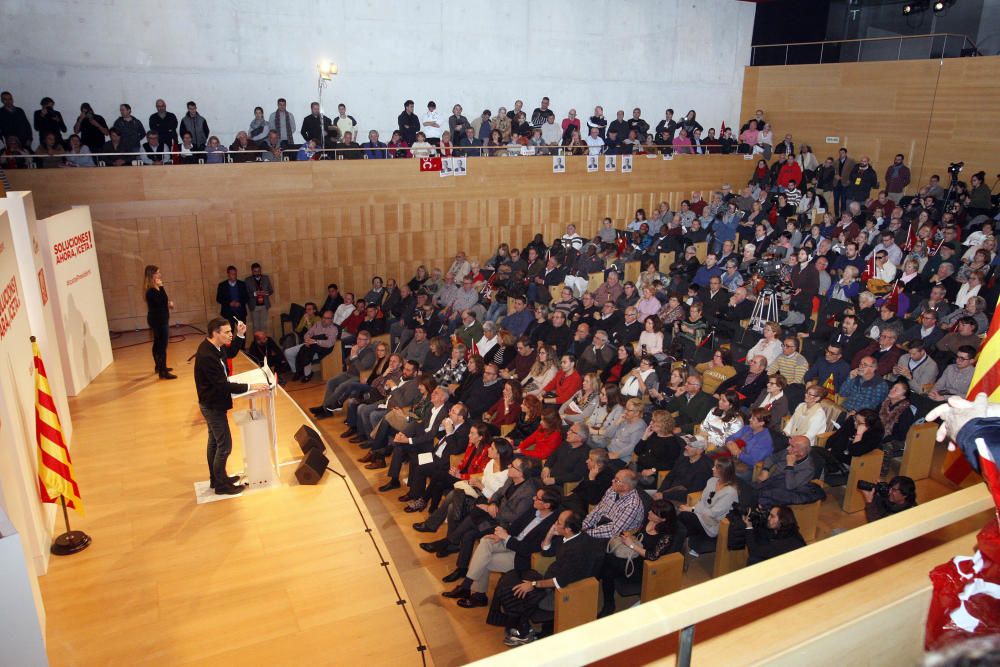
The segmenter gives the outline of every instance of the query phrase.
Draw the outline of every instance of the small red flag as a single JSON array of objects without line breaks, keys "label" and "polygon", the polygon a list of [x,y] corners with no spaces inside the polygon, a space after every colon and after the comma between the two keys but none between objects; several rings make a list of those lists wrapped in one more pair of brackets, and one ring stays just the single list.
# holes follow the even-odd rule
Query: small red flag
[{"label": "small red flag", "polygon": [[422,172],[439,172],[442,167],[442,159],[439,157],[426,157],[419,160],[419,170]]}]

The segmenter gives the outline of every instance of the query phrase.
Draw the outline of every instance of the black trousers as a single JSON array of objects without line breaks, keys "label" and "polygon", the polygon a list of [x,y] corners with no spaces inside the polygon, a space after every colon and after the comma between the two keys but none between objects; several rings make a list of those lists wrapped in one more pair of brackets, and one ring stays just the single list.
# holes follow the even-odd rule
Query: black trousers
[{"label": "black trousers", "polygon": [[166,360],[167,347],[169,340],[169,321],[157,321],[147,317],[147,323],[150,328],[152,335],[152,355],[154,362],[156,372],[160,372],[165,371],[167,365]]},{"label": "black trousers", "polygon": [[510,628],[516,628],[521,632],[526,632],[530,627],[530,619],[537,610],[544,605],[544,601],[553,594],[552,589],[533,589],[523,598],[516,597],[512,589],[523,581],[541,580],[544,576],[533,570],[522,572],[512,570],[502,575],[495,590],[487,618],[487,624]]},{"label": "black trousers", "polygon": [[[320,361],[327,355],[332,352],[332,347],[321,347],[318,345],[303,345],[299,350],[297,354],[295,367],[302,375],[307,377],[311,375],[311,364],[315,361]],[[306,369],[309,369],[309,373],[306,373]]]},{"label": "black trousers", "polygon": [[220,483],[224,485],[227,480],[226,464],[232,449],[232,439],[226,410],[221,410],[210,408],[204,405],[198,405],[205,419],[208,428],[207,457],[211,483],[213,487]]}]

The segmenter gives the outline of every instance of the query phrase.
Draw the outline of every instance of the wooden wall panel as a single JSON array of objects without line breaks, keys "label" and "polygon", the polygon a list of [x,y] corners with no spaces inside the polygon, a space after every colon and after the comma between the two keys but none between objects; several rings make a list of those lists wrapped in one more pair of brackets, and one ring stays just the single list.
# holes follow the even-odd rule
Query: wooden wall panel
[{"label": "wooden wall panel", "polygon": [[200,325],[217,311],[215,288],[230,263],[245,277],[252,261],[260,261],[276,287],[272,321],[290,302],[321,298],[328,282],[337,282],[343,289],[364,293],[373,274],[408,281],[418,264],[445,269],[459,250],[480,261],[487,260],[501,241],[522,247],[539,231],[548,239],[562,235],[571,221],[584,236],[595,234],[603,217],[610,216],[620,225],[631,220],[636,208],[651,209],[665,199],[675,208],[695,190],[708,192],[724,183],[736,184],[747,180],[753,163],[736,156],[683,157],[670,161],[636,158],[633,173],[586,173],[583,157],[569,158],[566,174],[553,175],[549,159],[472,159],[467,177],[441,179],[437,174],[419,173],[413,160],[226,165],[19,171],[8,172],[16,189],[33,190],[39,217],[45,217],[76,204],[91,205],[109,318],[114,330],[146,326],[141,287],[142,267],[148,263],[161,265],[169,294],[177,305],[175,320]]},{"label": "wooden wall panel", "polygon": [[[745,70],[741,119],[751,118],[756,108],[764,109],[778,139],[790,131],[796,144],[810,143],[818,159],[836,155],[842,145],[854,156],[870,155],[881,179],[896,153],[904,153],[913,175],[912,192],[935,173],[947,179],[946,168],[951,161],[963,161],[967,164],[961,178],[967,182],[973,172],[984,169],[991,184],[1000,166],[1000,135],[992,129],[1000,125],[1000,56],[935,60],[806,65],[779,67],[752,67]],[[824,143],[827,136],[838,136],[841,143],[833,145]]]}]

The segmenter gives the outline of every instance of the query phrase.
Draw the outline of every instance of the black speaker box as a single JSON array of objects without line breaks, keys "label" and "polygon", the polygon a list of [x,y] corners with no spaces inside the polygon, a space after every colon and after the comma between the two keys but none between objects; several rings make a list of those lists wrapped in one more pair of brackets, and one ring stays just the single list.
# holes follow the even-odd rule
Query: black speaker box
[{"label": "black speaker box", "polygon": [[327,467],[329,460],[321,449],[312,448],[307,453],[295,471],[295,477],[301,485],[314,485],[319,483]]},{"label": "black speaker box", "polygon": [[321,452],[324,451],[324,445],[318,433],[314,429],[304,424],[296,433],[294,437],[304,454],[308,454],[311,449],[317,449]]}]

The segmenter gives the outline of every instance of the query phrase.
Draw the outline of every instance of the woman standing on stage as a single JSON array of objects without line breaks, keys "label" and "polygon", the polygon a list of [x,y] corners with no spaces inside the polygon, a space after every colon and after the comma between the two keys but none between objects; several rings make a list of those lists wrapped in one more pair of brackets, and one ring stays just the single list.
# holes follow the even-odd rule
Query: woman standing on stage
[{"label": "woman standing on stage", "polygon": [[173,302],[169,300],[164,288],[159,268],[153,264],[145,267],[144,281],[145,299],[148,307],[147,321],[152,333],[152,354],[155,365],[155,371],[161,379],[176,379],[177,376],[171,373],[171,368],[167,367],[167,348],[169,337],[169,312],[173,307]]}]

